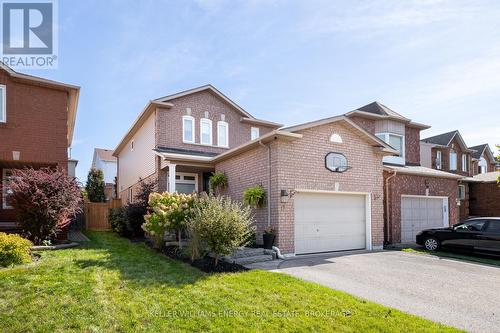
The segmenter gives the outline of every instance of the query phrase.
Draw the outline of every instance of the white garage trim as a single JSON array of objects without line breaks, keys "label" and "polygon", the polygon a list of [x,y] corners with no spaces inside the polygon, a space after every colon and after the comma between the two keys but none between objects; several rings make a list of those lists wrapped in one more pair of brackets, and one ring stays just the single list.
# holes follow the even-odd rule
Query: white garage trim
[{"label": "white garage trim", "polygon": [[[371,203],[371,193],[367,192],[351,192],[335,191],[321,190],[299,189],[294,189],[295,193],[314,193],[323,194],[346,195],[365,195],[365,210],[366,228],[365,232],[366,242],[366,250],[372,250],[372,236]],[[295,241],[295,228],[294,226],[294,243]],[[295,223],[295,217],[294,220]]]}]

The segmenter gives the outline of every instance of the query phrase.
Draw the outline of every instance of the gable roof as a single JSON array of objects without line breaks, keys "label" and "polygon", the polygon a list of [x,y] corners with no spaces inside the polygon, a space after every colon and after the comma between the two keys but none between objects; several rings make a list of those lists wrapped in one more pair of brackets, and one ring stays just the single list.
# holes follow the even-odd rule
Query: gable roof
[{"label": "gable roof", "polygon": [[107,149],[98,148],[94,148],[95,154],[103,161],[104,161],[116,162],[116,158],[117,157],[113,156],[113,150]]},{"label": "gable roof", "polygon": [[496,162],[496,160],[488,144],[486,143],[487,144],[476,145],[478,146],[469,147],[469,149],[473,150],[472,157],[475,159],[480,159],[483,154],[485,151],[486,150],[489,157],[494,161],[492,162]]},{"label": "gable roof", "polygon": [[346,116],[342,115],[340,116],[330,117],[289,127],[281,129],[282,131],[295,132],[335,122],[344,122],[357,131],[361,136],[365,138],[375,146],[381,148],[381,151],[391,154],[399,154],[395,149],[376,136],[370,133],[355,123]]},{"label": "gable roof", "polygon": [[376,101],[344,114],[347,116],[353,116],[357,115],[362,117],[380,119],[387,119],[399,121],[404,122],[407,126],[422,129],[426,129],[430,128],[430,126],[414,122],[410,119],[405,117],[398,113],[381,103]]},{"label": "gable roof", "polygon": [[8,73],[9,76],[16,80],[31,84],[35,84],[46,87],[56,89],[63,90],[68,93],[68,105],[67,134],[67,139],[68,147],[70,147],[72,143],[77,110],[79,97],[80,87],[74,85],[63,83],[34,76],[26,74],[19,73],[15,71],[0,61],[0,69],[1,69]]},{"label": "gable roof", "polygon": [[464,142],[463,138],[458,130],[454,130],[449,132],[426,138],[421,140],[421,142],[429,143],[440,146],[447,147],[449,146],[455,137],[457,137],[460,144],[463,150],[466,151],[473,153],[472,149],[466,146],[465,141]]}]

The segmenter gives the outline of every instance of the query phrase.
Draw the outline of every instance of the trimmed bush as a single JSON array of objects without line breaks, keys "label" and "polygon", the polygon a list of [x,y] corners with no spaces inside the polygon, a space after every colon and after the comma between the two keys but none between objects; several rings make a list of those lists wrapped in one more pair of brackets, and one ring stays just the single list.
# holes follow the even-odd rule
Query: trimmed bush
[{"label": "trimmed bush", "polygon": [[166,192],[162,194],[158,193],[152,193],[149,198],[149,209],[151,213],[144,216],[145,222],[141,227],[152,236],[156,247],[160,247],[162,243],[164,235],[166,231],[175,231],[177,234],[180,248],[182,247],[181,242],[181,238],[182,232],[186,230],[187,222],[190,217],[193,210],[194,200],[196,196],[195,194],[183,194]]},{"label": "trimmed bush", "polygon": [[12,179],[9,184],[12,193],[9,197],[11,203],[16,213],[17,219],[23,231],[23,235],[37,245],[45,241],[51,241],[55,240],[58,232],[68,225],[76,214],[82,211],[81,204],[82,202],[80,190],[75,180],[69,178],[65,171],[59,169],[43,168],[36,170],[32,169],[14,170]]},{"label": "trimmed bush", "polygon": [[129,235],[128,229],[127,222],[127,212],[126,207],[116,207],[118,208],[113,208],[109,210],[108,215],[108,220],[111,226],[113,231],[117,232],[120,235],[125,237]]},{"label": "trimmed bush", "polygon": [[247,245],[255,228],[252,227],[253,221],[250,208],[242,206],[239,202],[233,201],[228,197],[222,197],[206,196],[197,200],[194,206],[194,213],[189,222],[189,228],[192,238],[194,233],[197,242],[203,242],[215,256],[215,265],[217,265],[221,256],[231,254],[238,247]]},{"label": "trimmed bush", "polygon": [[266,192],[264,188],[260,185],[255,185],[257,186],[250,187],[245,190],[243,194],[243,199],[244,203],[250,206],[255,208],[259,208],[264,206],[266,202]]},{"label": "trimmed bush", "polygon": [[21,236],[14,234],[8,234],[0,232],[0,266],[4,267],[14,265],[26,263],[31,262],[31,248],[33,244],[28,240],[21,237]]}]

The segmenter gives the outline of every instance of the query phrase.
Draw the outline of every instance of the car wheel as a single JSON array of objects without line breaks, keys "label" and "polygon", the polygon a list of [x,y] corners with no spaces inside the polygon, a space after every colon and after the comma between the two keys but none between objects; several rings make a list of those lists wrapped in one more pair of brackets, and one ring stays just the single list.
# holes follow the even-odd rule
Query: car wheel
[{"label": "car wheel", "polygon": [[433,251],[437,251],[440,247],[440,243],[438,239],[433,237],[428,237],[430,238],[426,238],[424,242],[424,247],[426,250]]}]

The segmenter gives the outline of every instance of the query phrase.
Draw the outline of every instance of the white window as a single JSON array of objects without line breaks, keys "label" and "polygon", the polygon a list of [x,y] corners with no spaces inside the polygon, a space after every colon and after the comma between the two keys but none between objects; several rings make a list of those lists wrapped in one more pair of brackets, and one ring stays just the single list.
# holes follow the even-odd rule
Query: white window
[{"label": "white window", "polygon": [[467,160],[468,162],[467,156],[466,154],[462,154],[462,157],[461,164],[462,162],[461,169],[463,172],[467,172]]},{"label": "white window", "polygon": [[387,163],[391,163],[403,165],[405,164],[405,140],[404,136],[392,133],[379,133],[375,135],[399,152],[398,156],[388,156],[384,157],[383,161]]},{"label": "white window", "polygon": [[195,121],[193,117],[191,116],[183,116],[183,142],[190,143],[194,143],[195,141]]},{"label": "white window", "polygon": [[217,126],[217,145],[221,147],[228,147],[228,123],[224,121],[218,121]]},{"label": "white window", "polygon": [[6,86],[4,85],[0,85],[0,122],[6,122]]},{"label": "white window", "polygon": [[200,121],[200,143],[206,145],[212,145],[212,121],[206,118],[202,118]]},{"label": "white window", "polygon": [[251,140],[253,140],[257,139],[260,135],[260,131],[258,127],[252,127],[251,130]]},{"label": "white window", "polygon": [[457,170],[457,155],[455,151],[454,150],[450,150],[450,165],[449,170]]},{"label": "white window", "polygon": [[5,209],[10,209],[13,207],[9,204],[8,199],[9,195],[13,193],[12,192],[10,188],[9,183],[12,178],[12,170],[8,169],[3,169],[2,176],[2,208]]},{"label": "white window", "polygon": [[457,195],[459,200],[464,200],[465,198],[465,185],[459,185],[458,188],[458,193]]},{"label": "white window", "polygon": [[442,169],[442,153],[441,151],[437,151],[436,154],[436,169]]},{"label": "white window", "polygon": [[484,157],[481,157],[479,160],[478,164],[479,172],[480,174],[487,173],[487,162]]},{"label": "white window", "polygon": [[193,173],[178,173],[177,171],[176,176],[176,182],[175,186],[176,188],[176,192],[181,193],[190,194],[197,191],[198,185],[198,175]]}]

